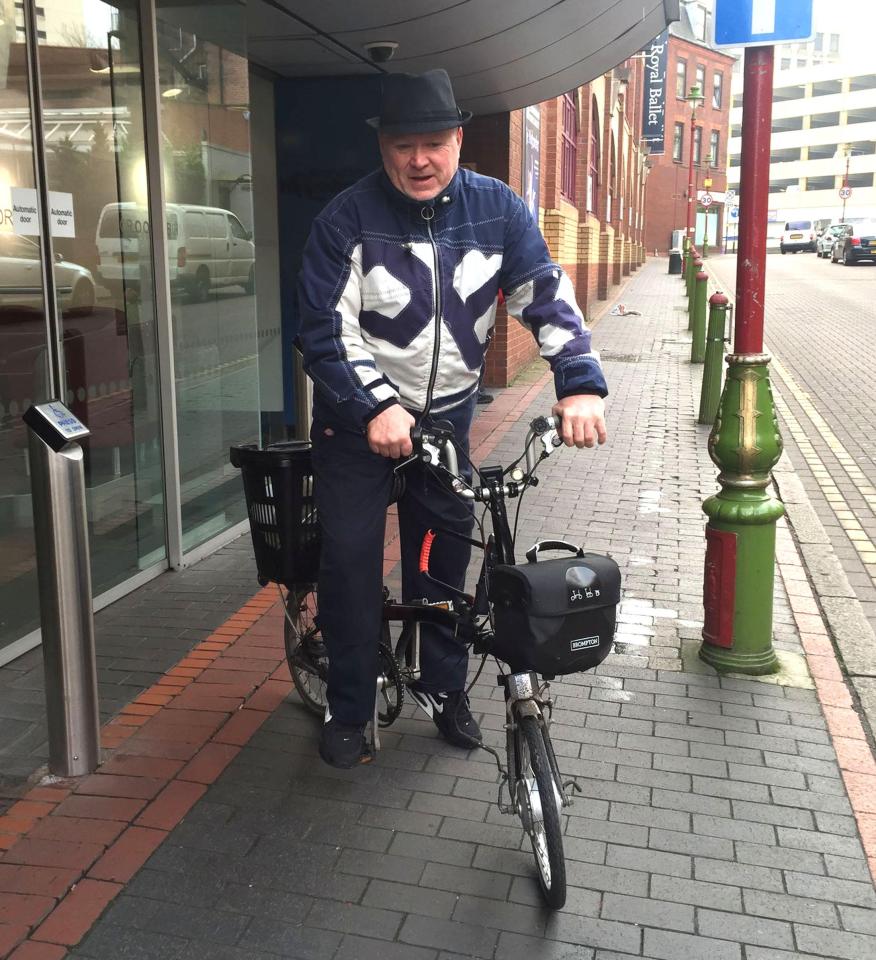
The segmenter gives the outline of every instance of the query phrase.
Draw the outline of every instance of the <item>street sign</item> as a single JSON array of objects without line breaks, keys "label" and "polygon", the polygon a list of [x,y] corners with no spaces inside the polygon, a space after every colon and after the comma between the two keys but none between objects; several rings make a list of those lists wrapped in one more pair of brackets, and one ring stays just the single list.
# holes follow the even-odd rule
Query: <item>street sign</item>
[{"label": "street sign", "polygon": [[713,197],[708,193],[704,193],[700,199],[700,204],[704,207],[708,207],[712,205],[713,201]]},{"label": "street sign", "polygon": [[731,206],[729,209],[729,219],[735,221],[739,220],[739,208],[735,206]]},{"label": "street sign", "polygon": [[841,199],[846,200],[850,198],[852,194],[852,188],[848,186],[844,186],[839,189],[838,194]]},{"label": "street sign", "polygon": [[805,41],[811,39],[813,34],[812,17],[813,0],[715,0],[713,24],[714,42],[715,46],[763,46],[790,41]]},{"label": "street sign", "polygon": [[725,202],[728,204],[732,203],[736,198],[736,194],[734,190],[728,189],[725,193]]}]

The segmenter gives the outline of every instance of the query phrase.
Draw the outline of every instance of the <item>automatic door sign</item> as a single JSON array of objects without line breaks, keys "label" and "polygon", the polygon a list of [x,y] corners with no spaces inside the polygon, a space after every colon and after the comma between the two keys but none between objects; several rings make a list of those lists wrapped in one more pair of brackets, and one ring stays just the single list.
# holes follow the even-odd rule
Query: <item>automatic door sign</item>
[{"label": "automatic door sign", "polygon": [[[41,232],[36,189],[30,188],[11,187],[10,192],[12,208],[11,217],[13,233],[24,236],[39,236]],[[76,234],[72,193],[51,191],[48,194],[51,231],[52,236],[74,238]]]},{"label": "automatic door sign", "polygon": [[40,224],[36,189],[32,188],[10,187],[12,218],[12,226],[14,234],[24,236],[40,236]]},{"label": "automatic door sign", "polygon": [[848,186],[844,186],[839,189],[838,194],[841,199],[846,200],[850,198],[852,194],[852,188]]}]

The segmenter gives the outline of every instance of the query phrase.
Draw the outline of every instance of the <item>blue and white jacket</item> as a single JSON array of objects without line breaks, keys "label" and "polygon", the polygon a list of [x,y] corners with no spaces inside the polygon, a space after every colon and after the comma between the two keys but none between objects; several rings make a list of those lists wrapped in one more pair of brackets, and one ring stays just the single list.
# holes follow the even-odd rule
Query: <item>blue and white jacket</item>
[{"label": "blue and white jacket", "polygon": [[460,168],[445,191],[428,203],[410,199],[395,188],[381,169],[367,176],[334,198],[316,218],[305,248],[299,284],[300,336],[306,370],[316,385],[316,409],[330,410],[333,419],[360,431],[375,414],[397,401],[416,416],[448,410],[466,401],[477,390],[484,354],[494,324],[498,293],[503,292],[508,311],[532,331],[553,371],[558,398],[581,393],[607,395],[607,385],[567,274],[553,262],[543,238],[521,198],[500,181]]}]

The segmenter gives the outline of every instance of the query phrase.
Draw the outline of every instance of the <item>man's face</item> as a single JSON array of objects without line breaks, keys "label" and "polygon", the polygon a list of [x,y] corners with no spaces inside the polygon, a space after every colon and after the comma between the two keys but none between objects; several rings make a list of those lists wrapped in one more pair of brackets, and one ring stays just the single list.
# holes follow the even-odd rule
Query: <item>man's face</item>
[{"label": "man's face", "polygon": [[391,182],[400,191],[410,198],[421,201],[427,201],[437,196],[450,182],[458,167],[463,134],[462,127],[428,133],[388,135],[382,134],[378,137],[384,167]]}]

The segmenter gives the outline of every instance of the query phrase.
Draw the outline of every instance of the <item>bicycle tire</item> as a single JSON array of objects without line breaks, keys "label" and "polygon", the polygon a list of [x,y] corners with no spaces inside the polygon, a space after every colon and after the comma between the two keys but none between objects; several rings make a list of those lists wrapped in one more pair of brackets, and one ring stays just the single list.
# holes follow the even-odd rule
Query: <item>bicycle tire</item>
[{"label": "bicycle tire", "polygon": [[305,706],[316,715],[323,718],[327,704],[328,657],[320,631],[314,620],[317,607],[316,591],[308,588],[302,591],[288,594],[286,601],[286,615],[284,619],[284,641],[287,663],[295,689]]},{"label": "bicycle tire", "polygon": [[381,727],[388,727],[397,719],[401,712],[404,700],[404,687],[398,663],[389,644],[388,628],[384,625],[385,638],[378,648],[378,673],[383,675],[386,680],[385,685],[376,693],[377,699],[378,722]]},{"label": "bicycle tire", "polygon": [[[546,904],[552,909],[561,909],[566,902],[567,888],[560,815],[544,732],[536,717],[524,716],[518,720],[522,735],[518,741],[518,747],[525,747],[526,753],[519,752],[523,792],[517,801],[527,804],[527,815],[521,817],[531,842],[538,872],[539,885]],[[549,803],[540,802],[543,797],[551,798]]]},{"label": "bicycle tire", "polygon": [[[316,593],[309,588],[293,595],[290,591],[286,601],[287,615],[284,619],[284,641],[287,663],[295,689],[305,706],[315,715],[323,717],[327,706],[328,653],[315,620],[317,605]],[[388,626],[383,625],[383,640],[378,649],[378,671],[386,676],[388,682],[378,694],[378,715],[380,726],[390,726],[400,714],[404,699],[404,687],[397,662],[390,647]]]}]

